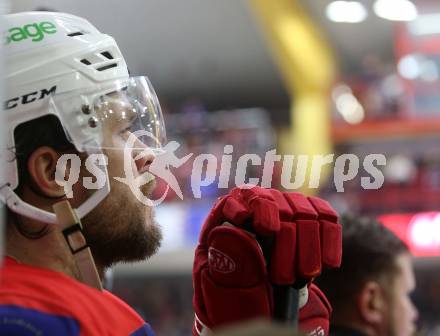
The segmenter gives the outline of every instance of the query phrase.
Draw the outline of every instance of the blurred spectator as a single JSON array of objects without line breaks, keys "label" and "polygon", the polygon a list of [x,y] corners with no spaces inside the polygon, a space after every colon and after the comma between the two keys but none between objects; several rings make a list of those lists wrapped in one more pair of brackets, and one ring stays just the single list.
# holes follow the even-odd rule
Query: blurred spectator
[{"label": "blurred spectator", "polygon": [[[214,175],[207,175],[206,162],[202,164],[202,178],[214,182],[201,188],[201,197],[205,199],[213,199],[224,194],[227,190],[235,185],[235,179],[237,171],[236,163],[243,154],[256,154],[264,160],[266,152],[276,148],[276,133],[270,119],[269,111],[261,108],[253,108],[215,111],[208,112],[199,98],[192,98],[171,110],[165,117],[167,125],[167,135],[170,140],[176,141],[181,145],[176,152],[177,157],[182,157],[190,153],[194,154],[186,163],[179,167],[170,169],[179,181],[184,201],[194,201],[194,196],[191,182],[195,158],[202,154],[209,154],[215,162],[217,169]],[[249,164],[246,171],[246,178],[258,177],[262,176],[264,164],[254,166]],[[167,187],[166,182],[158,178],[156,188],[153,193],[153,199],[158,199],[164,194]],[[221,170],[221,166],[227,144],[230,148],[227,154],[231,156],[232,165],[230,170]],[[166,197],[166,201],[173,201],[179,198],[173,191],[169,190]],[[227,186],[219,187],[219,176],[226,182]],[[275,175],[271,187],[280,187]]]},{"label": "blurred spectator", "polygon": [[408,336],[413,335],[418,312],[410,300],[410,294],[416,288],[411,256],[406,245],[389,230],[372,218],[356,216],[344,216],[342,220],[343,230],[343,256],[341,268],[330,270],[318,278],[317,284],[327,296],[333,308],[331,335],[385,336]]}]

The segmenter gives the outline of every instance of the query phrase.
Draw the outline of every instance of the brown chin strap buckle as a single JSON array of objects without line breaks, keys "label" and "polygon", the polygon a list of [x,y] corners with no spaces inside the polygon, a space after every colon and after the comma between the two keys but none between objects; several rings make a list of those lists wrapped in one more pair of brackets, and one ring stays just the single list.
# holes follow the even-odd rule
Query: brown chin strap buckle
[{"label": "brown chin strap buckle", "polygon": [[103,289],[90,248],[87,243],[82,231],[82,224],[67,200],[64,200],[53,205],[53,209],[55,213],[66,242],[71,252],[79,272],[81,282],[99,290]]}]

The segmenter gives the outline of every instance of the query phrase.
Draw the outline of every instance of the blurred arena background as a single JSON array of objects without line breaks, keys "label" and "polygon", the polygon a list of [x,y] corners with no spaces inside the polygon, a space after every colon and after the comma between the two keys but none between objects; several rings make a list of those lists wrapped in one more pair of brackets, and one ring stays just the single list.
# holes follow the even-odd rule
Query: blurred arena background
[{"label": "blurred arena background", "polygon": [[[388,164],[382,168],[386,183],[378,190],[363,190],[358,177],[346,183],[344,192],[336,192],[331,169],[327,170],[318,190],[301,190],[325,197],[341,212],[350,211],[381,216],[383,223],[399,235],[411,248],[415,256],[418,288],[413,298],[420,313],[420,326],[426,335],[438,335],[440,331],[440,257],[440,157],[440,2],[433,0],[366,1],[296,0],[239,0],[227,1],[203,0],[119,1],[15,0],[10,2],[10,12],[34,10],[50,10],[67,12],[87,18],[99,28],[114,36],[127,59],[131,73],[148,75],[155,87],[163,107],[169,140],[176,140],[181,144],[180,153],[211,153],[221,158],[225,144],[234,145],[234,159],[245,153],[256,153],[263,157],[268,150],[275,149],[282,154],[301,154],[352,153],[361,158],[371,153],[383,153]],[[118,267],[114,271],[113,290],[146,317],[160,335],[190,335],[193,315],[191,304],[192,293],[191,274],[193,251],[202,222],[216,198],[226,191],[213,184],[202,189],[201,199],[194,198],[190,186],[191,165],[191,160],[175,172],[183,190],[184,200],[169,192],[166,201],[157,208],[156,216],[164,231],[165,238],[160,253],[145,263]],[[279,167],[275,166],[272,187],[280,187]],[[247,176],[260,176],[262,167],[251,166]],[[156,192],[159,197],[166,186],[160,182]]]}]

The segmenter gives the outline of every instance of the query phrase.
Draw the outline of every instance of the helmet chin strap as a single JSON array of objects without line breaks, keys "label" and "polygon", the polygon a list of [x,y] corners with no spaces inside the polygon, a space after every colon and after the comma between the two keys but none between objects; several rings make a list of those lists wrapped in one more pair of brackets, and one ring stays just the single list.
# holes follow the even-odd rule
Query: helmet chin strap
[{"label": "helmet chin strap", "polygon": [[[8,208],[13,212],[32,219],[49,224],[58,224],[57,219],[54,213],[38,208],[22,200],[12,189],[9,185],[0,186],[0,201],[7,205]],[[74,209],[79,219],[83,218],[99,204],[110,192],[110,188],[108,174],[106,174],[106,183],[104,187],[98,190],[76,209]]]},{"label": "helmet chin strap", "polygon": [[[7,205],[8,208],[13,212],[32,219],[49,224],[57,224],[58,222],[55,214],[49,211],[43,210],[23,201],[12,189],[8,184],[4,184],[0,189],[0,201]],[[74,209],[76,214],[79,219],[83,218],[99,204],[103,201],[106,196],[110,194],[110,185],[108,172],[106,164],[102,166],[106,177],[105,185],[92,194],[87,200],[76,209]],[[103,154],[100,150],[99,153]]]}]

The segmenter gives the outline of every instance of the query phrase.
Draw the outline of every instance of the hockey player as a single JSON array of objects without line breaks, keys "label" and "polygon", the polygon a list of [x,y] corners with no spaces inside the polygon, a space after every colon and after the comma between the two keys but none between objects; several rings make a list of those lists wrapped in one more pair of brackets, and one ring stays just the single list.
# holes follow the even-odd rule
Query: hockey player
[{"label": "hockey player", "polygon": [[[6,20],[5,46],[6,68],[6,98],[4,109],[6,120],[7,146],[0,151],[7,177],[0,184],[0,197],[7,207],[6,254],[0,289],[0,334],[87,335],[153,335],[150,326],[122,301],[100,287],[100,282],[106,269],[117,262],[142,260],[155,253],[160,244],[161,232],[154,220],[153,208],[139,201],[128,185],[115,177],[125,177],[128,169],[135,179],[144,174],[165,141],[165,130],[158,100],[147,77],[129,77],[126,63],[113,38],[100,32],[86,20],[63,13],[35,12],[7,15]],[[195,258],[194,274],[196,322],[194,332],[253,317],[272,317],[274,313],[274,287],[302,287],[300,326],[320,336],[326,333],[330,308],[323,294],[309,282],[320,273],[322,266],[337,267],[341,257],[340,226],[333,210],[323,200],[254,187],[250,189],[236,189],[217,203],[205,223]],[[65,225],[65,217],[55,215],[53,209],[66,197],[74,210],[72,223]],[[145,195],[152,191],[154,183],[150,180],[139,190]],[[65,175],[58,173],[64,164]],[[131,145],[127,159],[127,142]]]},{"label": "hockey player", "polygon": [[[157,148],[162,144],[165,134],[160,108],[150,82],[145,77],[129,77],[126,64],[113,38],[100,32],[86,20],[67,14],[42,12],[7,14],[5,40],[6,76],[6,98],[4,109],[6,119],[7,145],[0,153],[7,177],[1,184],[0,195],[7,206],[6,257],[0,290],[0,335],[151,335],[151,328],[131,308],[107,291],[98,290],[77,280],[93,279],[93,263],[102,278],[106,268],[119,261],[141,260],[153,254],[160,244],[161,232],[153,218],[152,209],[140,203],[126,185],[111,178],[124,176],[124,146],[129,135],[138,130],[148,131],[152,135],[137,143],[132,150],[132,155],[146,146]],[[66,197],[64,176],[55,176],[63,154],[71,154],[66,175],[73,176],[79,172],[69,200],[83,226],[72,226],[76,231],[62,230],[52,210],[53,205]],[[132,172],[138,175],[146,169],[154,156],[153,150],[150,155],[129,162]],[[93,261],[81,256],[86,246],[71,246],[85,236],[93,254]],[[109,165],[99,165],[98,154],[105,154]],[[90,173],[87,165],[96,166],[103,174]],[[153,185],[146,183],[143,191],[147,194]],[[94,155],[98,161],[85,161]]]}]

